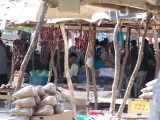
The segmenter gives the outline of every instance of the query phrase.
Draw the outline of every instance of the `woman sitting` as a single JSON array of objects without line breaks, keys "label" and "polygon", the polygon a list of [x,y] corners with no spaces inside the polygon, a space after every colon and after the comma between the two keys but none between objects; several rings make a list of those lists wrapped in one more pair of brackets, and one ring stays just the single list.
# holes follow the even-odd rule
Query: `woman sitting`
[{"label": "woman sitting", "polygon": [[99,69],[100,70],[96,73],[97,83],[103,86],[106,85],[111,85],[113,83],[115,71],[114,66],[112,61],[108,60],[106,60],[105,66],[107,66],[107,68],[103,68]]}]

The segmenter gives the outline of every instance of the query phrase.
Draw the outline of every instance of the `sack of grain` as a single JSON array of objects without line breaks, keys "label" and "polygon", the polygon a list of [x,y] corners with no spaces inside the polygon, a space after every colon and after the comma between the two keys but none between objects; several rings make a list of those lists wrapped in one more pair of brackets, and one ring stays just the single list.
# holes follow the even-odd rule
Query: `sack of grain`
[{"label": "sack of grain", "polygon": [[153,92],[149,92],[147,93],[142,93],[139,97],[143,99],[152,99],[153,97]]},{"label": "sack of grain", "polygon": [[140,91],[145,93],[148,92],[153,92],[153,86],[149,86],[149,87],[144,88]]},{"label": "sack of grain", "polygon": [[58,102],[61,98],[61,96],[60,92],[57,91],[53,94],[52,94],[55,98],[56,96],[56,98]]},{"label": "sack of grain", "polygon": [[36,87],[35,88],[37,91],[39,96],[44,96],[45,95],[45,91],[41,85],[39,85]]},{"label": "sack of grain", "polygon": [[15,117],[11,117],[7,120],[29,120],[29,117],[23,116],[13,116]]},{"label": "sack of grain", "polygon": [[12,104],[23,108],[23,107],[28,108],[37,106],[36,105],[36,103],[34,97],[26,97],[28,98],[19,99],[12,103]]},{"label": "sack of grain", "polygon": [[46,116],[49,115],[47,116],[52,115],[54,114],[54,110],[52,106],[50,105],[46,105],[42,107],[37,110],[34,114],[35,115],[41,115]]},{"label": "sack of grain", "polygon": [[34,98],[37,105],[39,105],[41,101],[41,98],[39,96],[35,96]]},{"label": "sack of grain", "polygon": [[28,87],[25,87],[21,89],[12,95],[15,97],[19,99],[23,98],[30,97],[38,96],[38,94],[36,90],[31,86],[26,86]]},{"label": "sack of grain", "polygon": [[156,79],[154,80],[153,80],[145,84],[147,86],[153,86],[157,81],[157,79]]},{"label": "sack of grain", "polygon": [[9,112],[15,115],[21,116],[25,116],[29,117],[33,115],[34,111],[34,108],[13,108],[15,109],[11,109]]},{"label": "sack of grain", "polygon": [[48,83],[48,84],[43,87],[43,88],[45,91],[46,92],[50,94],[52,94],[56,92],[56,86],[52,83]]},{"label": "sack of grain", "polygon": [[57,103],[58,103],[56,98],[53,96],[49,96],[47,97],[43,100],[41,102],[38,107],[39,108],[40,108],[46,105],[50,105],[54,107],[54,105],[55,107]]},{"label": "sack of grain", "polygon": [[63,105],[59,103],[54,107],[55,114],[59,114],[64,112]]},{"label": "sack of grain", "polygon": [[47,93],[46,92],[44,96],[41,96],[41,100],[44,100],[46,97],[51,96]]}]

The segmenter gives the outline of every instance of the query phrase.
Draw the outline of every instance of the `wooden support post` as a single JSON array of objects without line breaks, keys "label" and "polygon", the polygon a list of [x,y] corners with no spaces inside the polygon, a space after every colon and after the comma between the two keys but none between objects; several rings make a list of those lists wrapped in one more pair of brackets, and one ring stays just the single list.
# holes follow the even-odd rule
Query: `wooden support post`
[{"label": "wooden support post", "polygon": [[[95,106],[96,111],[98,108],[98,97],[96,85],[96,79],[94,65],[91,69],[92,75],[92,79],[94,90],[94,92]],[[97,34],[93,32],[96,32],[96,28],[95,25],[93,31],[92,29],[92,25],[90,22],[89,28],[91,32],[90,36],[91,40],[91,44],[92,42],[91,47],[91,51],[94,56],[95,52],[95,39],[96,35],[94,34]]]},{"label": "wooden support post", "polygon": [[35,70],[34,57],[34,52],[33,50],[32,57],[32,70]]},{"label": "wooden support post", "polygon": [[120,119],[125,106],[127,100],[128,100],[132,86],[133,86],[135,78],[137,74],[141,64],[142,58],[143,60],[143,53],[144,55],[143,51],[145,42],[145,36],[146,36],[150,21],[150,20],[152,16],[152,15],[153,14],[149,13],[147,18],[145,27],[144,32],[142,38],[142,42],[139,53],[138,58],[138,60],[135,68],[131,76],[127,89],[124,97],[123,100],[122,104],[121,104],[117,114],[118,119]]},{"label": "wooden support post", "polygon": [[[86,77],[86,90],[87,94],[86,99],[87,97],[86,103],[90,102],[89,101],[89,87],[90,79],[88,65],[86,64],[87,58],[88,60],[90,50],[91,38],[92,31],[90,29],[89,32],[89,37],[87,49],[85,56],[85,63]],[[88,114],[89,110],[87,106],[86,111],[87,115]]]},{"label": "wooden support post", "polygon": [[155,78],[159,77],[158,76],[159,68],[159,59],[160,61],[159,56],[159,47],[157,35],[157,31],[154,29],[153,29],[154,43],[154,44],[156,51],[156,65],[155,74]]},{"label": "wooden support post", "polygon": [[[50,48],[51,56],[49,64],[49,73],[48,82],[49,84],[52,76],[52,69],[54,56],[53,51],[53,43],[51,41],[50,46]],[[51,26],[51,32],[50,30],[51,36],[52,41],[53,39],[53,27],[55,26]]]},{"label": "wooden support post", "polygon": [[[58,45],[58,41],[57,41],[53,51],[53,59],[52,63],[53,61],[52,66],[54,73],[54,83],[56,86],[57,82],[57,70],[55,66],[55,62],[54,58],[56,51],[56,46]],[[53,49],[53,48],[52,47],[52,49]]]},{"label": "wooden support post", "polygon": [[[61,81],[62,77],[60,62],[60,52],[59,43],[58,43],[57,56],[57,67],[60,78]],[[59,41],[58,40],[58,42],[59,42]]]},{"label": "wooden support post", "polygon": [[[14,77],[14,73],[15,63],[12,63],[11,68],[11,74],[9,82],[10,85],[12,85],[12,82]],[[12,55],[13,55],[13,54],[12,53]],[[13,59],[13,58],[12,57],[12,59]]]},{"label": "wooden support post", "polygon": [[65,56],[64,63],[65,61],[65,71],[68,84],[70,96],[70,100],[72,108],[73,113],[71,114],[73,114],[73,118],[77,117],[76,116],[76,109],[74,97],[74,91],[72,82],[69,71],[70,71],[69,68],[69,60],[68,62],[69,57],[68,44],[68,42],[64,26],[64,23],[60,23],[60,26],[62,34],[64,40]]},{"label": "wooden support post", "polygon": [[116,24],[114,32],[114,37],[113,35],[114,42],[115,56],[115,74],[114,81],[112,87],[112,98],[111,96],[112,101],[110,107],[110,113],[113,114],[114,114],[115,104],[117,96],[117,90],[118,84],[120,77],[120,58],[118,44],[117,35],[118,37],[118,31],[120,27],[120,24],[119,11],[116,11],[117,24]]},{"label": "wooden support post", "polygon": [[127,28],[126,36],[125,49],[125,58],[124,56],[123,61],[121,69],[121,74],[119,83],[118,87],[118,91],[120,94],[121,90],[120,92],[124,78],[125,69],[126,63],[129,53],[128,48],[129,50],[128,46],[129,36],[129,28]]},{"label": "wooden support post", "polygon": [[40,33],[42,26],[44,18],[48,8],[48,4],[46,3],[44,3],[42,12],[36,28],[34,37],[26,54],[20,68],[20,72],[17,85],[16,90],[17,92],[21,87],[23,76],[24,74],[29,60],[32,54],[35,49],[36,45],[38,41],[38,37]]}]

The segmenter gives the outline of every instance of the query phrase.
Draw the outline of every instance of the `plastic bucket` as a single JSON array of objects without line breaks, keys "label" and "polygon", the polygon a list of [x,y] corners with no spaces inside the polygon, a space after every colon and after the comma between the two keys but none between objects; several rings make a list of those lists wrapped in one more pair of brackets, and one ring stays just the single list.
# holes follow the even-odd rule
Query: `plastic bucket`
[{"label": "plastic bucket", "polygon": [[[17,82],[18,82],[19,73],[14,73],[13,77],[14,75],[14,80],[12,81]],[[24,73],[23,80],[23,82],[27,82],[28,80],[28,73]]]},{"label": "plastic bucket", "polygon": [[35,85],[46,85],[48,80],[48,77],[43,77],[33,76],[29,76],[29,83]]},{"label": "plastic bucket", "polygon": [[105,61],[95,61],[94,64],[94,68],[96,69],[105,68],[106,66],[105,65]]}]

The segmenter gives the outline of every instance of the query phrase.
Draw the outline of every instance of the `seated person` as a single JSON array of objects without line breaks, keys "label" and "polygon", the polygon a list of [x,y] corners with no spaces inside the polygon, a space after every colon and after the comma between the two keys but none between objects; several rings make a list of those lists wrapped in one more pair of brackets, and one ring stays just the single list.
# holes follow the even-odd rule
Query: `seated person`
[{"label": "seated person", "polygon": [[[78,65],[75,64],[76,58],[77,60],[77,55],[74,53],[70,53],[69,56],[69,67],[70,71],[69,71],[71,79],[72,79],[72,82],[76,82],[77,80],[78,69]],[[63,79],[63,83],[67,83],[66,75],[64,71],[63,77],[64,77]]]},{"label": "seated person", "polygon": [[96,73],[96,77],[99,83],[103,85],[106,84],[104,85],[109,85],[113,83],[115,71],[113,64],[113,62],[109,60],[106,60],[105,66],[109,67],[108,68],[104,68],[98,69],[100,70]]}]

